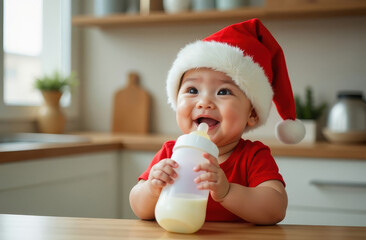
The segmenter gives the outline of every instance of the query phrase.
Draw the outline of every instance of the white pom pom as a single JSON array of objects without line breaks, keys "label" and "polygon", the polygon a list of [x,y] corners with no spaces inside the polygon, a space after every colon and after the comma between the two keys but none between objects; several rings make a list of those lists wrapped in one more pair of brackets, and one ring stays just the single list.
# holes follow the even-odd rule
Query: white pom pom
[{"label": "white pom pom", "polygon": [[305,134],[305,129],[304,125],[300,120],[296,119],[297,120],[287,120],[277,123],[276,127],[276,131],[275,134],[277,138],[278,139],[284,143],[289,144],[294,144],[298,143],[304,138]]}]

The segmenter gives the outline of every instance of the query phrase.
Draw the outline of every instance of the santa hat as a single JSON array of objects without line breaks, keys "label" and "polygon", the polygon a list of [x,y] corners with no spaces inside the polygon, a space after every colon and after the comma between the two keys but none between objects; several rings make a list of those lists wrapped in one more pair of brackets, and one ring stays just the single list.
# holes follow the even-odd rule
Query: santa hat
[{"label": "santa hat", "polygon": [[255,127],[263,125],[267,120],[272,101],[275,103],[278,112],[284,121],[281,122],[276,125],[276,137],[284,143],[297,143],[301,141],[305,134],[305,130],[304,126],[300,121],[296,119],[296,113],[294,99],[283,52],[280,46],[271,34],[257,18],[251,20],[239,23],[229,26],[219,31],[204,39],[186,45],[178,54],[168,74],[167,81],[167,87],[168,101],[173,109],[176,110],[176,104],[179,87],[182,76],[187,70],[203,67],[209,68],[226,73],[241,89],[246,95],[251,102],[259,118],[259,122]]}]

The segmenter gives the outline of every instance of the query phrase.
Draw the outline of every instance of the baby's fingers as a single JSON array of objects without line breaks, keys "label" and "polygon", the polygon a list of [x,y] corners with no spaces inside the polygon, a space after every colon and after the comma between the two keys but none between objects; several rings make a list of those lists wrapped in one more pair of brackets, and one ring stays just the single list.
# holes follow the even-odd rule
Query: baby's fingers
[{"label": "baby's fingers", "polygon": [[196,172],[202,171],[211,172],[217,172],[218,167],[210,163],[201,163],[203,164],[199,164],[192,169]]},{"label": "baby's fingers", "polygon": [[207,153],[203,153],[203,154],[202,156],[209,161],[209,162],[217,167],[219,167],[219,164],[217,159],[213,156]]},{"label": "baby's fingers", "polygon": [[192,169],[197,172],[199,171],[216,172],[220,169],[219,163],[218,162],[216,158],[211,155],[207,153],[203,153],[203,157],[208,160],[207,162],[199,164]]},{"label": "baby's fingers", "polygon": [[[173,171],[175,170],[167,170],[163,171],[159,169],[157,169],[152,172],[152,176],[151,180],[158,180],[163,182],[165,186],[165,183],[173,183],[173,178],[176,177],[177,174]],[[172,172],[168,174],[167,172]]]},{"label": "baby's fingers", "polygon": [[173,160],[168,158],[166,159],[165,159],[161,161],[160,160],[160,164],[167,165],[171,166],[173,168],[177,168],[178,166],[177,162],[176,162]]},{"label": "baby's fingers", "polygon": [[165,159],[153,166],[150,172],[149,179],[151,180],[151,184],[154,186],[158,187],[162,187],[166,185],[168,183],[172,183],[174,182],[173,178],[177,177],[177,173],[175,172],[174,168],[178,167],[178,165],[174,160],[170,159]]},{"label": "baby's fingers", "polygon": [[204,173],[195,178],[194,180],[196,184],[206,181],[211,182],[217,182],[218,180],[218,175],[215,173],[211,172],[208,172]]},{"label": "baby's fingers", "polygon": [[151,184],[153,187],[162,188],[166,185],[166,182],[163,181],[158,179],[152,179],[151,182]]},{"label": "baby's fingers", "polygon": [[174,161],[170,159],[166,159],[168,160],[160,167],[156,169],[158,170],[162,170],[161,171],[169,176],[176,177],[177,174],[176,173],[174,169],[175,168],[179,165]]}]

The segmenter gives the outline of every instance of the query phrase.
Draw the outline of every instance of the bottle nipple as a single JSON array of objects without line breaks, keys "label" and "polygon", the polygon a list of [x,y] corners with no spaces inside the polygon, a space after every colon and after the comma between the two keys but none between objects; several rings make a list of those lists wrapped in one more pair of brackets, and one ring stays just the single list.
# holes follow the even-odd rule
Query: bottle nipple
[{"label": "bottle nipple", "polygon": [[204,123],[200,123],[198,127],[198,130],[191,133],[192,134],[193,134],[204,137],[210,140],[210,138],[208,134],[207,133],[207,132],[209,128],[208,124]]}]

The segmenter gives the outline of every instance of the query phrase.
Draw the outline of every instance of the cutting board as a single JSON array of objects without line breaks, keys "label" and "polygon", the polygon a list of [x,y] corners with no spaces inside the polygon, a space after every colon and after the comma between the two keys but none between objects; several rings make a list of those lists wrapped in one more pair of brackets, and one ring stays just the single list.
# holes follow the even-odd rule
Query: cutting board
[{"label": "cutting board", "polygon": [[148,92],[139,86],[139,76],[135,73],[129,73],[128,79],[128,83],[126,87],[117,91],[114,97],[113,119],[112,128],[112,132],[125,133],[134,133],[145,134],[149,132],[150,112],[150,97]]}]

